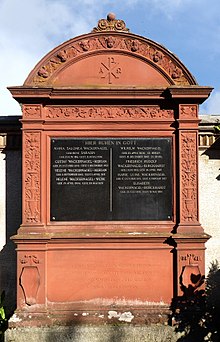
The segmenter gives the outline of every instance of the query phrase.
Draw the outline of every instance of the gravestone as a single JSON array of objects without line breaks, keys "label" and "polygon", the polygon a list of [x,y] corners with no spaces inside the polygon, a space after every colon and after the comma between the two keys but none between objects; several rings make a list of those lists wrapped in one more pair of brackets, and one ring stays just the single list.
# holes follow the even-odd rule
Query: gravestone
[{"label": "gravestone", "polygon": [[199,86],[191,74],[175,55],[162,46],[146,38],[130,33],[122,20],[109,16],[106,20],[102,19],[91,33],[69,40],[48,53],[30,73],[23,86],[9,88],[14,98],[22,104],[23,164],[23,221],[16,235],[12,237],[17,246],[17,266],[18,270],[16,319],[11,320],[10,327],[18,326],[64,324],[78,322],[89,322],[98,323],[120,321],[142,323],[166,320],[172,299],[181,294],[183,287],[194,286],[191,276],[201,277],[204,273],[204,259],[205,243],[209,237],[199,223],[198,210],[198,107],[210,94],[212,88]]}]

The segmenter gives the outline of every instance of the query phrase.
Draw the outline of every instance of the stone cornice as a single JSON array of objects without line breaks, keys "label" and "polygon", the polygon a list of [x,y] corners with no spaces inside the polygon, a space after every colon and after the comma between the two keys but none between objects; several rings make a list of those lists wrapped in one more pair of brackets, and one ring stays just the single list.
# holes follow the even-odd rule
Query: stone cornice
[{"label": "stone cornice", "polygon": [[8,88],[15,99],[19,102],[27,101],[27,99],[35,99],[35,101],[42,99],[58,100],[67,99],[141,99],[154,99],[161,100],[167,98],[171,98],[177,101],[186,100],[191,100],[195,103],[200,104],[204,102],[209,96],[213,88],[208,86],[196,86],[180,87],[172,86],[165,88],[116,88],[111,87],[111,89],[102,87],[98,88],[67,88],[61,87],[57,88],[49,87],[38,87],[17,86]]},{"label": "stone cornice", "polygon": [[167,88],[167,92],[169,93],[171,98],[176,100],[189,99],[194,99],[199,104],[203,103],[209,96],[210,95],[213,88],[208,86],[193,86],[185,87],[171,86]]},{"label": "stone cornice", "polygon": [[36,100],[37,98],[42,99],[81,99],[93,99],[91,98],[100,99],[132,99],[130,98],[139,99],[144,99],[148,98],[157,99],[163,99],[164,95],[165,88],[157,88],[153,89],[143,88],[137,89],[139,88],[97,88],[93,89],[89,88],[58,88],[46,87],[40,88],[36,87],[17,86],[13,87],[8,87],[14,98],[18,101],[34,98]]}]

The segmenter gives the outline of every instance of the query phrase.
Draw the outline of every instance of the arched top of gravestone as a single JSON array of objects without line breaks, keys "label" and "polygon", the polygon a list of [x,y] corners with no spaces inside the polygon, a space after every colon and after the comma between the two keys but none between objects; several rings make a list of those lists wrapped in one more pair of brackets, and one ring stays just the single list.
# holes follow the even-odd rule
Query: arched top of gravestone
[{"label": "arched top of gravestone", "polygon": [[101,87],[118,88],[166,87],[172,85],[182,86],[197,85],[196,81],[192,75],[177,57],[172,53],[162,46],[155,42],[140,36],[130,33],[123,20],[117,20],[114,14],[110,13],[106,19],[101,19],[91,33],[76,37],[60,45],[47,54],[36,66],[31,72],[25,81],[24,86],[43,87],[50,87],[97,88]]}]

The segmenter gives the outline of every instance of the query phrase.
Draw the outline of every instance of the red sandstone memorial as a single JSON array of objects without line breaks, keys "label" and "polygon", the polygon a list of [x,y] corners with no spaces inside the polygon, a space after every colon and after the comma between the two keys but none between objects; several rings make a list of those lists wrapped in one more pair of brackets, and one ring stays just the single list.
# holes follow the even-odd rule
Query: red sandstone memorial
[{"label": "red sandstone memorial", "polygon": [[141,323],[166,321],[172,299],[182,294],[182,287],[195,286],[193,279],[199,279],[204,273],[205,243],[209,237],[199,223],[198,208],[198,105],[207,99],[212,89],[198,85],[192,75],[176,56],[162,46],[146,38],[130,33],[123,21],[109,15],[106,20],[102,19],[92,32],[69,40],[48,53],[31,72],[23,85],[9,88],[14,98],[22,104],[23,164],[23,221],[16,235],[11,238],[17,246],[17,322],[11,321],[11,326],[47,325],[80,322],[111,322],[115,320]]}]

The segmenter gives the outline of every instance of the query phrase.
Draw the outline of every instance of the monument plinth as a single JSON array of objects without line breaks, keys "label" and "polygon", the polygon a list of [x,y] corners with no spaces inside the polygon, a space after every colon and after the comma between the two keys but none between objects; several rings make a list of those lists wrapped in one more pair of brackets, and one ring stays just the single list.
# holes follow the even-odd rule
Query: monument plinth
[{"label": "monument plinth", "polygon": [[106,20],[102,19],[92,33],[71,39],[54,49],[41,60],[29,75],[23,86],[9,88],[14,98],[22,104],[23,148],[23,222],[16,235],[12,237],[17,246],[18,277],[17,286],[18,297],[16,315],[22,320],[18,323],[24,326],[79,322],[111,322],[116,320],[141,323],[166,319],[172,299],[181,294],[182,285],[190,287],[190,274],[203,275],[205,243],[208,238],[199,222],[198,209],[198,162],[197,158],[198,107],[210,94],[212,88],[199,86],[189,71],[171,52],[151,40],[130,33],[123,22],[110,14]]}]

